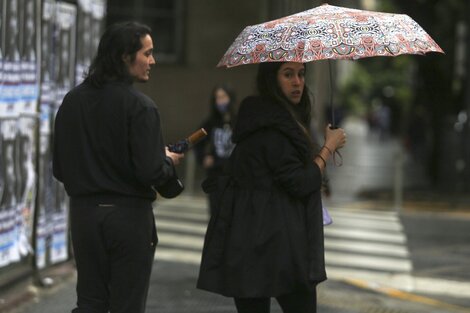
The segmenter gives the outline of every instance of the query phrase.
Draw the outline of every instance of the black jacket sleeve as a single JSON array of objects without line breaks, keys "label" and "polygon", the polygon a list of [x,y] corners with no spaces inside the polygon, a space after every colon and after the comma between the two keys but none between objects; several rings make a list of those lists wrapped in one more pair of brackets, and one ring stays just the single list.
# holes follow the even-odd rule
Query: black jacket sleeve
[{"label": "black jacket sleeve", "polygon": [[132,161],[135,171],[136,178],[142,184],[146,186],[153,186],[157,187],[163,185],[170,179],[176,176],[176,173],[172,161],[166,157],[165,146],[162,135],[160,119],[158,110],[155,106],[148,105],[144,106],[140,106],[134,113],[131,119],[130,132],[130,146]]},{"label": "black jacket sleeve", "polygon": [[288,138],[278,131],[266,131],[265,149],[266,157],[269,166],[272,170],[274,174],[274,180],[291,195],[295,197],[303,197],[320,190],[322,183],[322,175],[318,166],[312,161],[306,164],[302,161],[300,156]]}]

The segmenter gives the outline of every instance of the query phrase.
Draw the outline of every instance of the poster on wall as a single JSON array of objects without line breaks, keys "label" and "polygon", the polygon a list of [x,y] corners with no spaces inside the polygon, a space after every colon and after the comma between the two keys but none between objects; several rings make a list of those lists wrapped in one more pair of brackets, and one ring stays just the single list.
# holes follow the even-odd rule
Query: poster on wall
[{"label": "poster on wall", "polygon": [[88,68],[91,63],[92,56],[91,53],[92,32],[90,27],[92,19],[92,0],[78,0],[77,37],[77,41],[76,74],[75,81],[77,85],[83,81],[83,77]]},{"label": "poster on wall", "polygon": [[20,255],[24,257],[32,253],[32,244],[31,244],[33,225],[33,218],[35,206],[35,201],[37,189],[36,178],[36,153],[37,139],[36,132],[38,120],[39,76],[39,70],[37,53],[39,41],[39,37],[35,30],[38,29],[38,7],[39,2],[36,0],[21,0],[24,2],[20,6],[22,19],[21,22],[23,32],[20,38],[21,47],[20,51],[21,57],[21,65],[20,74],[21,88],[20,92],[22,100],[20,103],[18,126],[18,167],[19,177],[17,187],[18,211],[18,247]]},{"label": "poster on wall", "polygon": [[[55,48],[57,52],[54,65],[56,74],[54,79],[56,88],[54,107],[54,117],[66,93],[74,86],[75,76],[76,26],[77,6],[63,2],[57,2],[56,7]],[[54,212],[52,216],[52,220],[54,227],[52,238],[50,260],[52,264],[68,259],[68,215],[69,217],[68,199],[63,185],[56,180],[53,185],[53,191],[55,198]]]},{"label": "poster on wall", "polygon": [[[3,94],[4,96],[3,89],[3,66],[4,36],[4,23],[5,19],[4,10],[4,0],[0,0],[0,107],[4,107]],[[4,241],[5,238],[4,233],[4,228],[2,225],[2,219],[1,207],[0,209],[0,268],[5,261],[2,252],[5,248],[6,249]],[[5,186],[3,175],[0,170],[0,202],[2,197]],[[3,159],[3,154],[0,154],[0,168],[4,166],[1,165],[4,163]],[[0,139],[0,151],[2,150],[1,141]],[[1,128],[1,119],[0,121],[0,130]]]},{"label": "poster on wall", "polygon": [[10,0],[3,3],[3,47],[3,68],[2,91],[2,99],[0,107],[0,139],[1,155],[0,174],[3,184],[3,188],[0,200],[0,267],[2,267],[20,260],[19,246],[17,241],[19,230],[20,220],[18,211],[17,190],[19,178],[18,165],[18,151],[17,146],[19,113],[22,100],[21,93],[21,81],[20,74],[21,70],[19,45],[20,31],[22,31],[19,21],[19,4],[17,0]]},{"label": "poster on wall", "polygon": [[98,48],[99,43],[104,27],[104,20],[106,12],[106,0],[92,0],[92,16],[91,27],[92,31],[90,52],[93,57],[96,52]]},{"label": "poster on wall", "polygon": [[[4,16],[4,9],[3,4],[4,6],[4,0],[0,0],[0,104],[1,106],[3,95],[2,87],[3,85],[3,52],[4,48],[3,43],[4,33],[3,35],[5,17]],[[2,187],[3,185],[1,179],[0,181],[0,192],[2,189],[1,185]],[[0,161],[1,163],[1,159],[0,157]]]},{"label": "poster on wall", "polygon": [[56,56],[54,45],[54,38],[55,8],[56,4],[54,0],[43,0],[42,5],[41,28],[41,48],[40,79],[40,91],[39,109],[40,113],[39,136],[39,150],[38,167],[39,181],[37,199],[38,220],[36,238],[36,265],[39,269],[48,266],[48,255],[50,255],[50,243],[53,232],[52,215],[53,217],[54,199],[52,189],[54,181],[52,175],[52,163],[51,145],[53,108],[55,105],[55,88],[53,79],[54,73],[54,60]]},{"label": "poster on wall", "polygon": [[32,253],[32,247],[31,243],[33,224],[33,216],[35,203],[36,181],[35,158],[38,90],[39,88],[37,59],[36,55],[38,40],[35,32],[37,27],[37,0],[2,0],[1,5],[0,32],[1,36],[0,105],[0,202],[0,268],[24,259]]},{"label": "poster on wall", "polygon": [[104,19],[106,11],[106,4],[105,0],[78,0],[77,37],[76,73],[75,84],[78,85],[83,81],[84,76],[88,69],[97,50],[104,25]]}]

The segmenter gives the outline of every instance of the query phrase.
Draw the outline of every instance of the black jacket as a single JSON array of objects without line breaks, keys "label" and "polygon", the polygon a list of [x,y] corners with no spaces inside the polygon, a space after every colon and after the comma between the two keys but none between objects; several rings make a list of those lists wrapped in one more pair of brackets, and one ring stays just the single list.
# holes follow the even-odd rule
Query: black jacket
[{"label": "black jacket", "polygon": [[322,209],[320,189],[322,181],[321,172],[314,162],[309,141],[288,111],[283,106],[258,97],[251,97],[244,100],[241,105],[233,137],[236,147],[231,156],[228,175],[221,177],[216,181],[206,181],[204,187],[209,192],[219,193],[219,210],[211,218],[206,235],[198,283],[199,288],[228,296],[241,297],[261,297],[276,296],[296,291],[310,286],[326,279],[324,260]]},{"label": "black jacket", "polygon": [[107,84],[100,88],[96,88],[85,82],[70,91],[65,97],[56,115],[54,137],[53,174],[59,181],[63,182],[68,195],[72,197],[79,196],[107,195],[126,196],[155,200],[156,194],[152,186],[158,187],[166,183],[176,175],[172,161],[165,156],[165,147],[161,133],[159,111],[152,100],[134,88],[131,84],[116,82]]},{"label": "black jacket", "polygon": [[208,132],[208,136],[203,139],[199,144],[194,147],[194,149],[198,163],[202,165],[205,156],[209,155],[213,157],[214,161],[212,168],[208,169],[220,173],[222,171],[234,147],[232,140],[232,121],[234,118],[233,114],[227,113],[231,117],[231,121],[224,121],[224,115],[218,112],[212,112],[211,116],[202,123],[201,127],[205,129]]}]

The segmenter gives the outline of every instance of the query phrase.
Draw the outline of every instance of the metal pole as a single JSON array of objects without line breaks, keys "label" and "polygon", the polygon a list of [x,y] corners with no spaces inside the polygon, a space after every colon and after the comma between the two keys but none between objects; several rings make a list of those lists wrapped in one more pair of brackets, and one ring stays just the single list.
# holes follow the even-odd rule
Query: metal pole
[{"label": "metal pole", "polygon": [[[465,139],[467,143],[470,137],[470,55],[469,57],[470,51],[470,3],[468,0],[466,10],[467,11],[466,18],[466,38],[465,42],[464,51],[466,65],[466,69],[465,73],[466,77],[466,88],[464,88],[466,94],[464,95],[465,99],[465,105],[467,117],[465,124],[464,133],[466,137]],[[464,159],[466,166],[464,170],[466,174],[466,181],[464,181],[465,186],[464,187],[466,191],[470,190],[470,146],[467,144],[464,147]]]},{"label": "metal pole", "polygon": [[403,162],[404,158],[402,146],[398,143],[397,148],[395,155],[395,160],[394,165],[395,163],[394,180],[394,207],[396,212],[399,213],[401,212],[403,204]]},{"label": "metal pole", "polygon": [[185,160],[186,158],[185,167],[185,190],[189,195],[193,195],[194,193],[195,181],[196,163],[195,156],[193,150],[186,151],[186,155]]}]

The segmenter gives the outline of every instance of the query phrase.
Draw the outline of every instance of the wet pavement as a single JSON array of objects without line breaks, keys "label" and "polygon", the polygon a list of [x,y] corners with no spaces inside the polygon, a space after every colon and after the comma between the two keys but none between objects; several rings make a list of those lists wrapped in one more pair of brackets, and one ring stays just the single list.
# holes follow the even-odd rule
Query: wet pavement
[{"label": "wet pavement", "polygon": [[[426,220],[422,217],[416,218],[397,218],[392,214],[380,211],[331,208],[334,224],[327,226],[325,245],[329,280],[318,287],[319,312],[329,313],[372,312],[428,313],[469,312],[470,304],[468,271],[463,270],[470,254],[464,250],[467,246],[469,221],[431,217]],[[177,200],[160,202],[156,209],[157,224],[159,228],[160,243],[157,249],[148,301],[148,313],[169,312],[235,312],[231,299],[201,291],[195,288],[205,225],[207,221],[207,210],[204,197],[182,197]],[[17,309],[15,313],[69,312],[75,300],[74,288],[75,280],[73,265],[68,264],[63,271],[51,276],[57,283],[48,289],[35,289],[28,304]],[[435,229],[445,230],[448,238],[441,238],[439,242],[444,249],[436,246]],[[281,312],[274,300],[272,312]],[[65,273],[70,274],[63,279]]]}]

